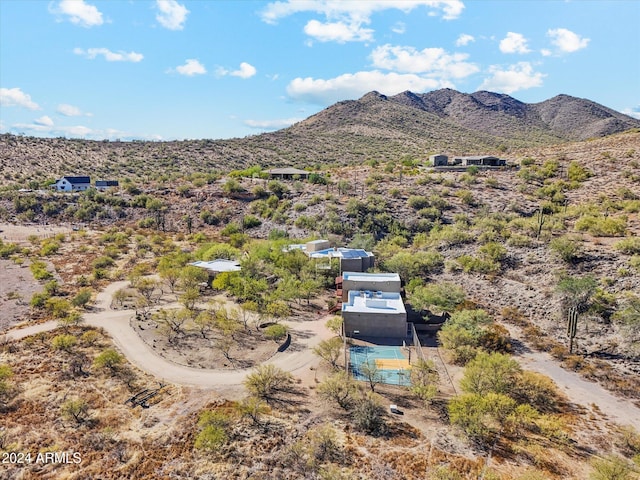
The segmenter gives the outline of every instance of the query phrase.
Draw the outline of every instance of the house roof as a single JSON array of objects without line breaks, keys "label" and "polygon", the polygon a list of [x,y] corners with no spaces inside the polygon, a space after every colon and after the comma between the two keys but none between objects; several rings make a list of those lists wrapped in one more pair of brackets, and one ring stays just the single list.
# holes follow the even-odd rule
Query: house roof
[{"label": "house roof", "polygon": [[95,185],[97,186],[95,187],[102,186],[118,186],[119,184],[120,183],[116,180],[96,180]]},{"label": "house roof", "polygon": [[491,159],[497,159],[499,158],[494,156],[488,155],[479,155],[477,156],[470,156],[456,157],[458,158],[470,160],[474,160]]},{"label": "house roof", "polygon": [[212,261],[197,261],[189,264],[216,273],[227,272],[240,271],[241,269],[239,261],[221,259],[217,259]]},{"label": "house roof", "polygon": [[374,314],[406,314],[406,310],[400,294],[395,292],[375,292],[367,291],[363,292],[355,291],[350,291],[347,302],[342,305],[342,312],[352,312]]},{"label": "house roof", "polygon": [[375,273],[353,272],[343,272],[342,276],[344,281],[369,282],[384,282],[395,281],[400,282],[400,277],[398,273]]},{"label": "house roof", "polygon": [[70,183],[73,184],[85,184],[90,183],[90,177],[88,176],[65,176],[61,178],[63,179],[57,180],[59,181],[65,179]]},{"label": "house roof", "polygon": [[284,168],[276,168],[268,170],[267,171],[268,174],[283,175],[309,175],[310,172],[290,167],[286,167]]},{"label": "house roof", "polygon": [[310,258],[326,258],[324,257],[337,258],[351,259],[360,258],[367,258],[374,255],[370,252],[368,252],[363,249],[354,249],[339,247],[341,248],[332,248],[316,251],[309,254]]}]

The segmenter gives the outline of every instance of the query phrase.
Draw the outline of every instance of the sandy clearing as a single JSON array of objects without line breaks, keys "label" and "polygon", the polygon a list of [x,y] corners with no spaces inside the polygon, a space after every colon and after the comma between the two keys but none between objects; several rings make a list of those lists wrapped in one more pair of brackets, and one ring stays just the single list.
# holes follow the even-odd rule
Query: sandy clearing
[{"label": "sandy clearing", "polygon": [[[94,312],[84,315],[84,324],[104,329],[110,335],[117,346],[132,364],[166,383],[210,389],[222,390],[233,398],[245,392],[242,383],[250,369],[227,370],[199,369],[173,363],[160,356],[148,345],[139,336],[130,325],[130,320],[135,313],[133,310],[111,310],[110,306],[113,293],[121,288],[128,286],[129,281],[120,281],[111,284],[97,296]],[[318,364],[319,359],[311,350],[317,344],[333,335],[324,325],[328,317],[321,317],[312,321],[302,322],[285,322],[289,328],[292,335],[303,348],[292,351],[277,352],[268,362],[294,374],[306,376],[310,369]],[[42,324],[20,329],[15,329],[8,332],[8,338],[16,340],[38,333],[58,328],[58,322],[51,321]]]}]

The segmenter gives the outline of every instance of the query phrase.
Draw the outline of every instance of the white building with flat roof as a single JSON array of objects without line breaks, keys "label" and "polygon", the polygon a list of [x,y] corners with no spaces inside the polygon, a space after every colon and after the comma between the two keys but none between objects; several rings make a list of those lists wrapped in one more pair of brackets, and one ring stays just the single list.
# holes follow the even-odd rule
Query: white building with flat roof
[{"label": "white building with flat roof", "polygon": [[234,260],[218,259],[210,261],[198,261],[188,264],[197,267],[207,270],[207,272],[214,275],[220,273],[225,272],[229,272],[240,271],[241,267],[239,262]]},{"label": "white building with flat roof", "polygon": [[401,281],[398,273],[369,273],[348,271],[342,273],[342,296],[343,302],[347,300],[350,291],[364,291],[368,290],[376,292],[376,291],[401,293]]},{"label": "white building with flat roof", "polygon": [[380,337],[403,338],[407,336],[407,314],[400,292],[367,291],[352,291],[348,292],[348,300],[342,304],[342,311],[345,333],[350,337],[357,335],[364,337]]}]

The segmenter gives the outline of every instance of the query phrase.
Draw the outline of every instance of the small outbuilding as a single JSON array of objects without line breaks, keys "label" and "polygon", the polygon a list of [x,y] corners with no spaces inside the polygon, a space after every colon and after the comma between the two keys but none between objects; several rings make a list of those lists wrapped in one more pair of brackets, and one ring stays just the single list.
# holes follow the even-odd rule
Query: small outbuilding
[{"label": "small outbuilding", "polygon": [[119,182],[116,180],[96,180],[95,185],[96,189],[100,191],[104,191],[110,188],[116,188],[119,186]]},{"label": "small outbuilding", "polygon": [[284,168],[274,168],[265,171],[271,178],[288,179],[300,178],[303,179],[308,179],[310,172],[303,170],[291,167]]},{"label": "small outbuilding", "polygon": [[439,154],[434,154],[436,155],[431,155],[429,158],[430,162],[434,167],[443,166],[447,166],[448,164],[448,157],[447,155]]}]

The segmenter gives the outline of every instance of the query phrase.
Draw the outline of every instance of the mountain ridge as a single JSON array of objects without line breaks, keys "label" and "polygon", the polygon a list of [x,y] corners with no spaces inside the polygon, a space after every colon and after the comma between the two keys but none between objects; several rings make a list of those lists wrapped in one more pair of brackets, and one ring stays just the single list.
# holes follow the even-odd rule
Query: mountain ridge
[{"label": "mountain ridge", "polygon": [[9,134],[0,135],[0,169],[6,172],[5,179],[11,180],[27,166],[54,176],[96,170],[102,176],[128,176],[144,170],[190,173],[239,169],[252,165],[275,166],[319,167],[325,165],[358,164],[368,160],[386,161],[407,158],[424,158],[432,153],[446,152],[450,154],[503,154],[513,156],[523,149],[548,146],[601,137],[640,127],[640,121],[592,101],[561,94],[539,103],[525,103],[508,95],[485,91],[469,94],[450,89],[442,89],[424,93],[404,92],[390,97],[373,90],[356,100],[341,101],[285,129],[241,138],[222,140],[194,140],[155,142],[133,141],[97,141],[76,139],[23,137]]}]

